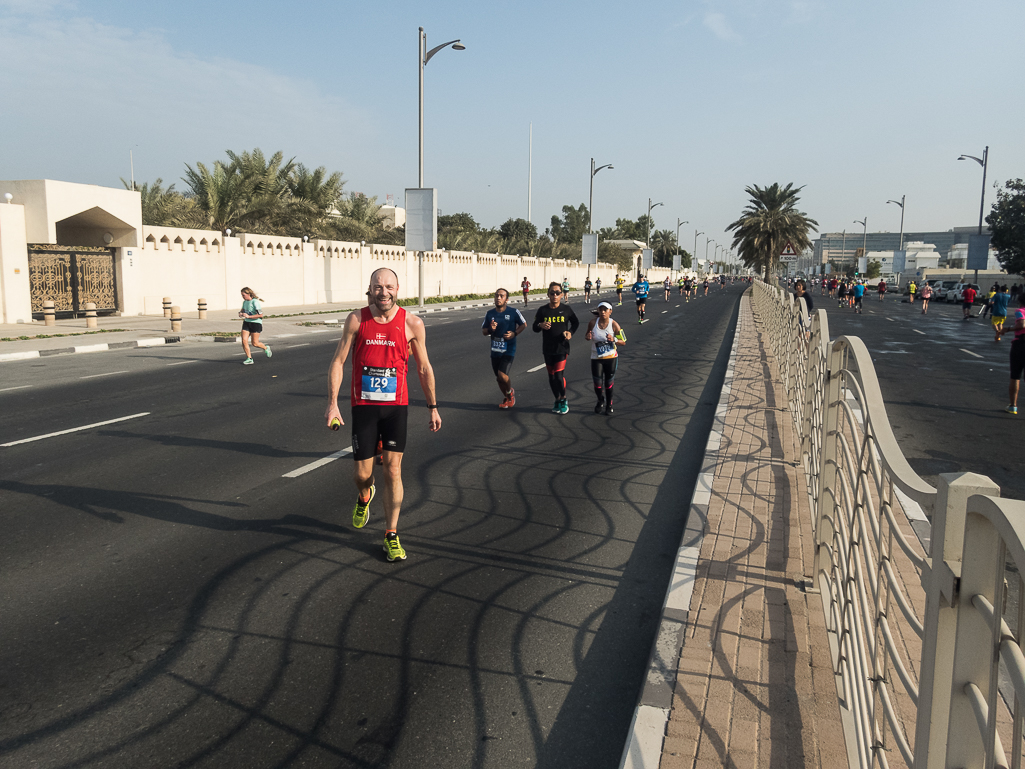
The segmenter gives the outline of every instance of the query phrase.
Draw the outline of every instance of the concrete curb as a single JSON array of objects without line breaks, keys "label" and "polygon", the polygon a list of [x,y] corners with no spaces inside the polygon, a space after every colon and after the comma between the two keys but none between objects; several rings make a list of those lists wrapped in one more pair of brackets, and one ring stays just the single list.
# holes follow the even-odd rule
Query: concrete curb
[{"label": "concrete curb", "polygon": [[241,336],[221,336],[199,335],[189,335],[182,337],[182,341],[206,343],[241,343]]},{"label": "concrete curb", "polygon": [[[725,417],[732,388],[740,333],[735,333],[725,378],[690,505],[686,526],[677,555],[672,576],[667,590],[658,632],[653,646],[641,691],[619,765],[621,769],[652,769],[659,766],[671,708],[680,652],[682,648],[698,560],[705,529],[713,482],[725,425]],[[745,293],[740,302],[751,302],[750,296]]]},{"label": "concrete curb", "polygon": [[11,353],[0,353],[0,362],[16,361],[57,355],[83,353],[92,353],[120,349],[157,346],[182,342],[184,337],[178,336],[168,336],[129,341],[76,346],[41,350],[23,351]]}]

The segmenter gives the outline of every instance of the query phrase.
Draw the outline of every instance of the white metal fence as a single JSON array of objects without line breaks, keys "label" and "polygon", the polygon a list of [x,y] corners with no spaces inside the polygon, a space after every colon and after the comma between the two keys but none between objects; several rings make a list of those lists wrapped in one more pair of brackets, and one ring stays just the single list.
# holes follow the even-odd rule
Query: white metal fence
[{"label": "white metal fence", "polygon": [[[826,312],[807,313],[804,304],[785,291],[755,282],[754,303],[783,379],[793,420],[801,438],[802,461],[807,475],[816,554],[812,584],[821,594],[846,723],[860,767],[1021,767],[1025,668],[1021,640],[1025,634],[1024,585],[1019,575],[1025,570],[1025,502],[999,498],[999,488],[987,477],[968,473],[942,475],[935,489],[914,472],[893,437],[869,352],[857,336],[830,340]],[[928,553],[915,531],[927,534]]]}]

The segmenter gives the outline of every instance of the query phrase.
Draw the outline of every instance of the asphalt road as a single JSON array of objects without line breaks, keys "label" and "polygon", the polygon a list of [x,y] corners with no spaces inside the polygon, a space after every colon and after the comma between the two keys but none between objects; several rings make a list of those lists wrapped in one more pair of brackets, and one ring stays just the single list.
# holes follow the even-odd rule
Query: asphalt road
[{"label": "asphalt road", "polygon": [[831,337],[846,335],[860,336],[872,354],[888,414],[895,436],[913,468],[933,486],[939,473],[966,471],[987,475],[1001,487],[1001,495],[1025,500],[1025,476],[1022,472],[1023,417],[1006,414],[1010,335],[995,343],[989,319],[963,320],[960,305],[931,302],[928,313],[923,316],[919,302],[912,306],[891,295],[880,304],[875,297],[865,297],[865,313],[859,316],[818,294],[817,288],[812,296],[817,308],[827,309]]},{"label": "asphalt road", "polygon": [[309,467],[351,443],[346,429],[334,434],[323,427],[327,363],[339,332],[296,328],[296,336],[274,339],[275,357],[243,368],[237,345],[194,344],[2,364],[0,444],[126,417],[130,419],[0,448],[0,763],[5,767],[424,767],[616,767],[641,682],[729,355],[741,286],[681,305],[651,301],[648,324],[638,326],[630,306],[614,313],[629,331],[616,382],[616,416],[595,416],[585,342],[578,336],[568,366],[571,414],[553,416],[547,381],[536,335],[522,335],[513,373],[519,404],[500,412],[479,310],[428,315],[428,345],[439,383],[443,430],[429,435],[421,391],[413,376],[410,439],[404,459],[405,500],[400,528],[410,559],[393,565],[383,561],[379,512],[362,531],[350,528],[353,493],[347,458]]}]

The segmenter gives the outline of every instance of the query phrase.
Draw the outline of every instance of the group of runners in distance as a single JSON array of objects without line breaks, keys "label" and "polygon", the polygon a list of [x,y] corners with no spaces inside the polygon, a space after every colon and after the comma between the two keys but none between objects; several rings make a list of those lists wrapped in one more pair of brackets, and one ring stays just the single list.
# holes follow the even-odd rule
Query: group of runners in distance
[{"label": "group of runners in distance", "polygon": [[[383,468],[384,555],[389,562],[407,559],[397,532],[403,493],[401,464],[406,445],[409,398],[406,382],[410,355],[414,360],[428,411],[427,429],[435,433],[443,425],[436,398],[434,372],[428,357],[423,320],[398,305],[398,275],[390,268],[379,268],[371,275],[367,306],[349,314],[328,370],[328,404],[324,417],[329,428],[339,430],[344,424],[337,402],[343,384],[346,361],[351,358],[350,389],[353,473],[357,496],[352,512],[353,526],[362,529],[369,519],[370,505],[377,495],[374,474],[375,459]],[[546,302],[536,310],[530,329],[541,336],[543,358],[554,400],[552,413],[563,415],[569,412],[565,372],[571,340],[582,324],[567,302],[568,281],[549,283]],[[595,414],[614,415],[614,387],[620,348],[626,345],[625,329],[612,317],[613,307],[609,301],[600,301],[586,327],[585,339],[590,343],[590,365],[595,396]],[[526,330],[528,322],[521,311],[509,305],[509,290],[500,287],[494,294],[494,308],[488,310],[480,328],[483,336],[488,337],[492,369],[503,398],[497,407],[511,410],[516,404],[516,394],[510,374],[515,357],[518,336]],[[650,287],[643,274],[632,286],[640,324],[646,322],[645,309]],[[248,325],[262,317],[254,292],[245,289],[243,314]],[[681,292],[689,296],[698,289],[694,278],[686,277],[679,282]],[[520,286],[525,308],[529,302],[530,283],[525,276]],[[626,279],[617,273],[615,286],[620,306]],[[253,346],[260,346],[257,327],[247,326],[253,339]],[[672,283],[668,277],[662,282],[667,302],[670,296]],[[591,280],[584,283],[584,301],[590,303]],[[709,280],[703,282],[707,295]],[[600,292],[600,280],[593,284]]]}]

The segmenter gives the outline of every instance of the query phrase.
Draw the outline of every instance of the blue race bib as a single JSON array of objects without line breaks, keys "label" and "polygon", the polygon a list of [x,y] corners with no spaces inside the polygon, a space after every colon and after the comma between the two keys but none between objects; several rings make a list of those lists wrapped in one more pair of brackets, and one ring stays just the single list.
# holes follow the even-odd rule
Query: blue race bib
[{"label": "blue race bib", "polygon": [[370,401],[391,402],[397,401],[397,368],[380,368],[363,366],[361,399]]}]

